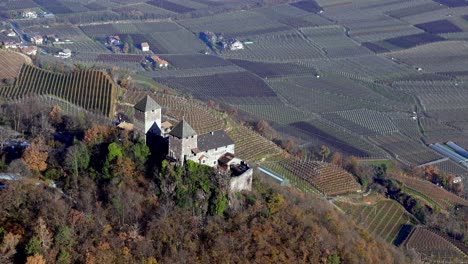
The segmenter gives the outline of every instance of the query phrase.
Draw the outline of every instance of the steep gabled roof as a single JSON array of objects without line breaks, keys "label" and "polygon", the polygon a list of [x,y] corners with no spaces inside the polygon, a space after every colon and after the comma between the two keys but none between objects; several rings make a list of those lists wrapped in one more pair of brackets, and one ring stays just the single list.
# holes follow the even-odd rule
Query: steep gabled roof
[{"label": "steep gabled roof", "polygon": [[183,119],[183,120],[176,125],[169,133],[171,135],[178,138],[187,138],[192,136],[197,135],[197,134],[193,128]]},{"label": "steep gabled roof", "polygon": [[227,146],[234,144],[234,142],[224,130],[220,130],[212,132],[211,132],[201,135],[198,136],[197,143],[199,150],[203,152],[203,151],[207,151],[209,150]]},{"label": "steep gabled roof", "polygon": [[145,97],[136,104],[135,103],[134,108],[140,111],[145,112],[156,110],[161,108],[161,106],[157,103],[148,95]]}]

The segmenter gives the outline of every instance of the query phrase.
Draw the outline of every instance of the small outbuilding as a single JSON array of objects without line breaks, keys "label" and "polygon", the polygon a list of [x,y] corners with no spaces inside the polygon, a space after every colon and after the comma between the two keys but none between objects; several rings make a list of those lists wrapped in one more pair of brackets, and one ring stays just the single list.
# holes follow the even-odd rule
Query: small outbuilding
[{"label": "small outbuilding", "polygon": [[142,51],[147,52],[145,51],[149,51],[149,44],[147,42],[143,42],[142,44],[141,42],[141,47]]}]

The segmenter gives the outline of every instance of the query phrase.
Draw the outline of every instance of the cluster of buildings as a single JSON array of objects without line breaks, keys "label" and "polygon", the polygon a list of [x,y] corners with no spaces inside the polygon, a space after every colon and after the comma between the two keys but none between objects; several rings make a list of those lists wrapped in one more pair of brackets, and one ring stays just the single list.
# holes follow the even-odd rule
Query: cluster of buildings
[{"label": "cluster of buildings", "polygon": [[[119,35],[111,35],[106,38],[106,44],[112,47],[120,47],[124,44]],[[140,45],[142,51],[146,52],[150,51],[150,47],[148,42],[141,42]]]},{"label": "cluster of buildings", "polygon": [[22,17],[28,19],[34,19],[38,18],[38,15],[36,11],[28,9],[27,9],[22,12]]},{"label": "cluster of buildings", "polygon": [[225,37],[221,34],[214,33],[212,32],[207,31],[205,32],[201,32],[200,34],[200,38],[209,46],[213,49],[228,50],[234,51],[236,50],[240,50],[244,49],[244,43],[238,40],[233,38],[229,39],[223,38]]},{"label": "cluster of buildings", "polygon": [[224,130],[219,130],[210,132],[203,134],[198,134],[188,122],[184,119],[174,126],[168,121],[162,123],[162,117],[161,106],[154,101],[150,96],[146,96],[134,106],[135,113],[134,114],[133,126],[134,132],[146,140],[149,138],[159,137],[168,143],[166,153],[168,159],[182,166],[188,160],[215,168],[219,171],[229,175],[230,179],[230,191],[235,192],[245,190],[251,190],[253,171],[247,163],[235,156],[235,143]]},{"label": "cluster of buildings", "polygon": [[169,64],[168,61],[165,60],[156,55],[152,55],[150,56],[149,56],[148,60],[153,63],[156,67],[161,68],[167,68]]}]

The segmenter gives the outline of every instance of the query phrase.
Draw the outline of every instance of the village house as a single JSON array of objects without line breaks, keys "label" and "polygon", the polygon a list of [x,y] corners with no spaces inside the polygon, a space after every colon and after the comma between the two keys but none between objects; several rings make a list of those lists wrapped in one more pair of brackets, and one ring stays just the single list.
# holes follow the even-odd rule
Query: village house
[{"label": "village house", "polygon": [[162,68],[167,68],[169,64],[166,60],[162,59],[158,56],[156,55],[152,55],[150,58],[157,67]]},{"label": "village house", "polygon": [[59,39],[56,35],[52,34],[50,34],[46,36],[47,41],[51,43],[56,42],[60,41],[59,40]]},{"label": "village house", "polygon": [[24,10],[22,14],[22,16],[23,18],[36,19],[38,16],[36,11],[28,10]]},{"label": "village house", "polygon": [[117,35],[112,35],[107,38],[107,42],[109,46],[110,45],[119,46],[121,44],[121,40],[119,36]]},{"label": "village house", "polygon": [[63,59],[70,58],[72,54],[72,53],[70,49],[65,49],[62,51],[57,53],[59,54],[54,57],[65,58]]},{"label": "village house", "polygon": [[145,51],[149,51],[149,44],[147,42],[143,42],[142,44],[141,42],[141,47],[142,51],[147,52]]},{"label": "village house", "polygon": [[23,46],[21,47],[20,48],[21,52],[27,55],[31,56],[35,56],[37,53],[37,47],[35,46]]},{"label": "village house", "polygon": [[229,175],[230,179],[230,192],[236,192],[246,190],[251,190],[253,171],[245,162],[235,157],[235,146],[234,142],[224,130],[219,130],[199,135],[184,118],[174,128],[169,121],[161,122],[162,116],[162,108],[150,96],[146,96],[134,106],[134,132],[143,137],[147,142],[149,137],[157,136],[168,141],[167,154],[168,158],[181,165],[190,160],[194,162],[216,168],[221,173]]},{"label": "village house", "polygon": [[8,34],[6,35],[9,37],[15,37],[16,35],[16,34],[13,30],[9,30]]},{"label": "village house", "polygon": [[42,45],[43,43],[43,37],[38,35],[35,36],[31,38],[31,42],[36,45]]},{"label": "village house", "polygon": [[172,129],[173,128],[173,124],[168,121],[165,121],[161,123],[161,127],[162,133],[163,135],[167,135]]},{"label": "village house", "polygon": [[4,43],[3,41],[3,46],[7,49],[16,49],[18,48],[18,44],[14,42],[6,41]]},{"label": "village house", "polygon": [[240,50],[244,49],[244,46],[242,42],[238,40],[233,40],[230,44],[229,42],[229,47],[231,51]]}]

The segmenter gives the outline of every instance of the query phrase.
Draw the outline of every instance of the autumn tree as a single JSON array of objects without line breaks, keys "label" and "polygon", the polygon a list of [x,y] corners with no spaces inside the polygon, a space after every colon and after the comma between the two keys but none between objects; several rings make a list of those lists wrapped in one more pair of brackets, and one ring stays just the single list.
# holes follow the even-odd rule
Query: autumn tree
[{"label": "autumn tree", "polygon": [[38,254],[34,254],[36,255],[30,256],[28,257],[26,261],[26,264],[46,264],[46,262],[42,256],[43,255]]},{"label": "autumn tree", "polygon": [[46,163],[48,156],[48,148],[43,137],[37,137],[25,151],[23,154],[23,159],[28,167],[30,169],[34,171],[39,171],[41,172],[47,170],[47,163]]},{"label": "autumn tree", "polygon": [[21,239],[21,235],[15,234],[9,232],[3,237],[3,241],[0,245],[0,263],[8,263],[16,253],[16,247]]},{"label": "autumn tree", "polygon": [[322,163],[330,154],[330,150],[326,145],[322,145],[320,148],[319,153],[322,158]]},{"label": "autumn tree", "polygon": [[331,157],[330,163],[331,163],[340,167],[343,167],[343,157],[341,153],[339,152],[334,152]]},{"label": "autumn tree", "polygon": [[96,144],[108,139],[114,134],[115,130],[115,129],[109,126],[105,125],[95,125],[85,131],[84,140],[86,144]]},{"label": "autumn tree", "polygon": [[63,110],[58,105],[54,105],[49,113],[49,117],[53,123],[54,124],[56,125],[62,123],[63,120],[62,119]]},{"label": "autumn tree", "polygon": [[34,230],[40,242],[41,247],[43,250],[47,250],[51,248],[52,244],[53,244],[52,235],[46,223],[42,217],[39,217],[35,227],[34,226]]},{"label": "autumn tree", "polygon": [[65,156],[65,168],[69,171],[76,175],[78,175],[78,173],[87,169],[90,163],[90,155],[87,146],[80,142],[75,142],[75,144],[67,149]]}]

